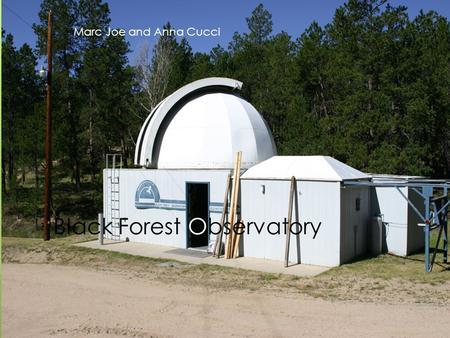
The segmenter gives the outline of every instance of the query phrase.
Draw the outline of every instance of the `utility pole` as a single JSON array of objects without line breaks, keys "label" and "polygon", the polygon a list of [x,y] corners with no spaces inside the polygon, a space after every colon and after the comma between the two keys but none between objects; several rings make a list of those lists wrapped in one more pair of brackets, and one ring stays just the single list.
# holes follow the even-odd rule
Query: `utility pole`
[{"label": "utility pole", "polygon": [[51,173],[52,161],[51,152],[52,134],[51,93],[52,67],[52,11],[50,10],[48,14],[48,24],[47,47],[47,70],[46,115],[46,125],[45,148],[45,172],[44,195],[44,228],[43,239],[46,241],[50,239],[50,218],[51,184]]}]

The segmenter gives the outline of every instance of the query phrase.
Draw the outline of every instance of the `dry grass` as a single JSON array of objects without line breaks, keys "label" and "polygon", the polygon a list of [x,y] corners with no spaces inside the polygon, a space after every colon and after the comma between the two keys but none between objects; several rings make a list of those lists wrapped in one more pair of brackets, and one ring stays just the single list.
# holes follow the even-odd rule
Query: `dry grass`
[{"label": "dry grass", "polygon": [[9,263],[60,264],[77,266],[124,275],[130,278],[142,278],[167,284],[178,284],[194,287],[200,286],[220,292],[236,289],[244,289],[249,291],[262,290],[273,293],[299,293],[319,298],[342,301],[355,300],[367,302],[398,303],[419,303],[450,304],[450,267],[445,265],[436,266],[432,273],[424,273],[423,254],[414,255],[406,259],[389,255],[385,255],[348,264],[331,270],[316,277],[306,278],[277,274],[272,274],[212,265],[192,265],[180,262],[129,255],[120,253],[73,246],[74,243],[92,239],[92,237],[74,236],[44,242],[40,239],[3,237],[2,262]]}]

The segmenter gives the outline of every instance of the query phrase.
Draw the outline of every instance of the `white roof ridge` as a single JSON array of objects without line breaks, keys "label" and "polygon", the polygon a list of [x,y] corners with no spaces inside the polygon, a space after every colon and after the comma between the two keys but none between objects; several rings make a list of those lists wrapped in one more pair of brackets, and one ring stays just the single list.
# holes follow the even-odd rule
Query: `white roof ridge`
[{"label": "white roof ridge", "polygon": [[334,160],[340,163],[342,163],[329,156],[323,156],[323,158],[327,164],[330,169],[334,172],[337,177],[337,179],[341,181],[342,179],[341,175],[340,174],[333,165],[332,166],[331,160]]},{"label": "white roof ridge", "polygon": [[358,179],[369,179],[370,176],[330,156],[322,155],[316,155],[296,156],[290,155],[288,156],[274,156],[248,169],[242,176],[243,179],[290,179],[293,175],[299,180],[335,181],[339,181]]}]

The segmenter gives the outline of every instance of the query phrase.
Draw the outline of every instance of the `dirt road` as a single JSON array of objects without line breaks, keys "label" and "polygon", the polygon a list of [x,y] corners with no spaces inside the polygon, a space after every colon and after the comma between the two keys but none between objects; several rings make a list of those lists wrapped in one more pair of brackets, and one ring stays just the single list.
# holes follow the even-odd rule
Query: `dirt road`
[{"label": "dirt road", "polygon": [[233,336],[262,337],[303,336],[426,336],[447,336],[450,331],[450,309],[429,305],[389,305],[353,302],[334,302],[318,300],[292,293],[280,293],[272,294],[242,291],[219,292],[200,287],[190,288],[177,285],[165,285],[159,282],[133,278],[119,271],[97,271],[85,268],[39,264],[3,264],[3,337],[45,337],[50,336],[79,337],[129,336],[134,337],[210,337]]}]

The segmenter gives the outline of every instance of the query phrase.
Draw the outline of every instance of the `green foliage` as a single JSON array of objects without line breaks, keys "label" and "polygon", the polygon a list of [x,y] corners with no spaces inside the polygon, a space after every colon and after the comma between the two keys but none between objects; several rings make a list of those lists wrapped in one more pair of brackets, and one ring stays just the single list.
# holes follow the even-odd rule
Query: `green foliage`
[{"label": "green foliage", "polygon": [[272,15],[266,10],[262,4],[259,4],[252,13],[251,17],[246,19],[248,27],[250,32],[247,36],[250,41],[257,44],[261,44],[266,41],[267,41],[272,31],[273,24],[271,19]]},{"label": "green foliage", "polygon": [[[2,104],[3,117],[2,130],[3,137],[2,144],[2,184],[13,196],[18,182],[18,171],[27,168],[37,171],[42,157],[42,148],[38,147],[43,139],[42,127],[40,125],[43,111],[39,109],[41,107],[43,87],[35,71],[37,59],[29,45],[25,44],[18,50],[14,47],[12,35],[8,34],[2,42],[3,86]],[[36,186],[38,183],[38,178],[36,178]]]}]

